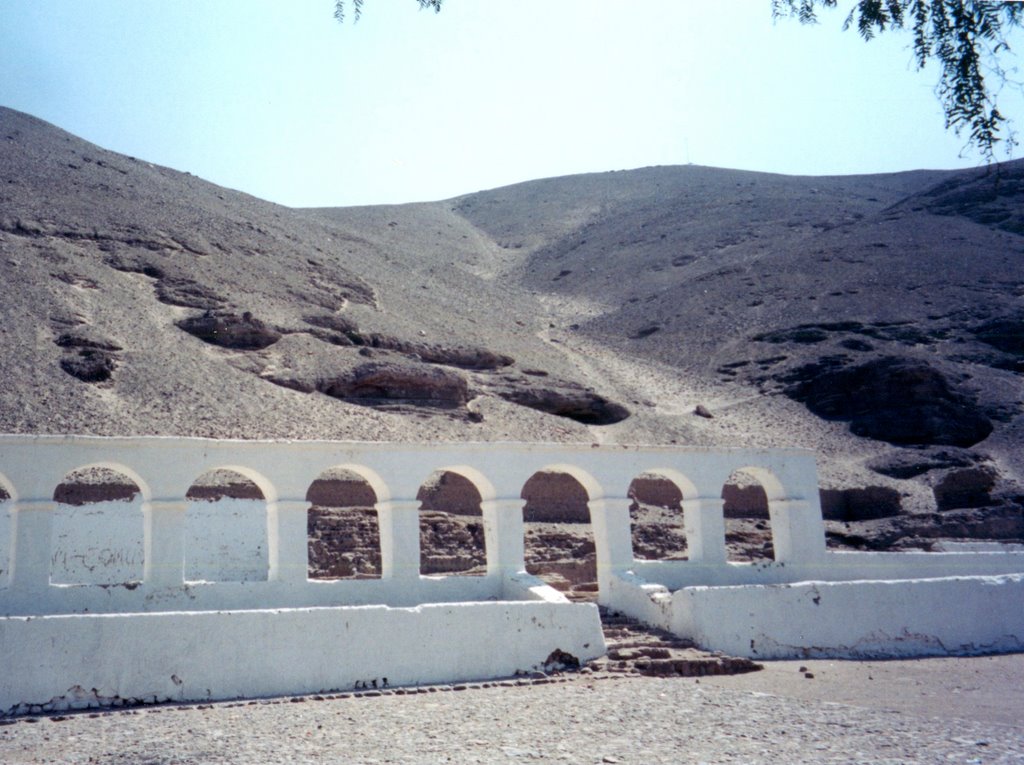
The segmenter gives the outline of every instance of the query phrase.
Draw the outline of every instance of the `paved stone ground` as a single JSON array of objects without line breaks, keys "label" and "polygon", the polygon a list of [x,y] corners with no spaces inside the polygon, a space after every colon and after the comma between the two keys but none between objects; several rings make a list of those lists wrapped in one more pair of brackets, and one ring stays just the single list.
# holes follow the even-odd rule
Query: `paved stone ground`
[{"label": "paved stone ground", "polygon": [[[495,684],[462,690],[450,688],[365,696],[316,697],[146,708],[0,721],[0,763],[69,763],[96,765],[143,765],[303,763],[841,763],[1024,763],[1024,710],[1020,706],[1024,655],[1005,657],[907,662],[779,662],[769,672],[727,677],[678,679],[574,675],[538,684]],[[776,685],[781,695],[748,688],[752,682]],[[953,685],[962,693],[959,707],[947,704]],[[856,677],[869,687],[871,696],[858,695]],[[831,701],[848,687],[844,704]],[[918,689],[934,686],[931,696]],[[917,667],[909,675],[900,666]]]}]

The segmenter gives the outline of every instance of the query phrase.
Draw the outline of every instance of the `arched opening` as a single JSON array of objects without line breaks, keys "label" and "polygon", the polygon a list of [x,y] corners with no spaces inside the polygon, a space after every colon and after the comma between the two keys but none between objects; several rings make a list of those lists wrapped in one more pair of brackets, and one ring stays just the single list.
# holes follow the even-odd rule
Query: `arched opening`
[{"label": "arched opening", "polygon": [[764,482],[764,471],[752,468],[743,468],[733,472],[726,481],[722,489],[723,509],[725,520],[727,559],[735,561],[773,560],[774,553],[767,491]]},{"label": "arched opening", "polygon": [[438,470],[420,488],[416,497],[421,503],[419,516],[420,528],[420,574],[440,574],[485,575],[487,562],[485,539],[481,507],[481,492],[471,479],[453,470]]},{"label": "arched opening", "polygon": [[53,497],[57,504],[52,521],[50,581],[56,584],[120,584],[141,581],[144,567],[144,519],[142,511],[143,492],[138,483],[123,470],[107,465],[93,465],[70,471],[56,488]]},{"label": "arched opening", "polygon": [[10,553],[12,545],[12,534],[11,511],[13,504],[14,491],[7,479],[0,473],[0,587],[9,579],[10,565]]},{"label": "arched opening", "polygon": [[370,482],[354,468],[336,467],[322,472],[307,490],[306,500],[311,503],[307,513],[307,522],[309,561],[309,579],[356,579],[381,578],[381,553],[379,520],[376,508],[377,494]]},{"label": "arched opening", "polygon": [[679,486],[667,476],[653,471],[641,473],[629,485],[628,496],[632,501],[630,507],[632,541],[635,558],[647,560],[687,560],[687,545],[682,504],[683,495]]},{"label": "arched opening", "polygon": [[234,469],[220,468],[208,471],[195,480],[186,493],[188,503],[183,532],[184,560],[184,576],[187,581],[266,581],[268,568],[267,517],[266,497],[255,481]]},{"label": "arched opening", "polygon": [[584,598],[597,592],[596,551],[588,504],[590,497],[584,485],[577,477],[562,469],[553,468],[537,471],[524,485],[520,496],[524,499],[525,557],[527,571],[558,590]]}]

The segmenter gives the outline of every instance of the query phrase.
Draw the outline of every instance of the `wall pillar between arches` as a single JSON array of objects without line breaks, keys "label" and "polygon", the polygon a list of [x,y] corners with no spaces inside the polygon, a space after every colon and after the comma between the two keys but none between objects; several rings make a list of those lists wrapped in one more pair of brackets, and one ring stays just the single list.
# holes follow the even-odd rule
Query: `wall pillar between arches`
[{"label": "wall pillar between arches", "polygon": [[376,503],[380,527],[381,563],[381,579],[418,579],[420,575],[420,531],[419,524],[420,504],[419,500],[392,500]]},{"label": "wall pillar between arches", "polygon": [[823,560],[826,554],[825,531],[819,504],[807,500],[791,499],[769,501],[769,507],[775,560],[779,562],[805,563]]},{"label": "wall pillar between arches", "polygon": [[690,561],[705,563],[724,563],[727,559],[725,540],[724,501],[721,497],[700,497],[691,499],[686,499],[682,502],[685,532],[687,540],[687,556]]},{"label": "wall pillar between arches", "polygon": [[155,500],[144,503],[142,509],[144,517],[144,556],[143,579],[147,586],[180,587],[184,581],[184,521],[188,506],[187,500]]},{"label": "wall pillar between arches", "polygon": [[593,530],[596,554],[596,562],[599,590],[603,593],[609,592],[610,581],[615,574],[629,570],[634,564],[629,508],[632,500],[626,498],[605,498],[587,502]]},{"label": "wall pillar between arches", "polygon": [[49,586],[51,559],[51,541],[53,517],[58,503],[48,500],[31,500],[27,501],[15,501],[9,509],[11,522],[9,560],[10,575],[8,580],[12,588],[33,591],[43,590]]},{"label": "wall pillar between arches", "polygon": [[304,500],[279,500],[268,504],[267,512],[268,534],[268,581],[305,582],[308,578],[308,510],[310,503]]},{"label": "wall pillar between arches", "polygon": [[506,577],[525,571],[524,534],[523,512],[524,500],[516,498],[488,500],[481,502],[484,529],[488,575]]}]

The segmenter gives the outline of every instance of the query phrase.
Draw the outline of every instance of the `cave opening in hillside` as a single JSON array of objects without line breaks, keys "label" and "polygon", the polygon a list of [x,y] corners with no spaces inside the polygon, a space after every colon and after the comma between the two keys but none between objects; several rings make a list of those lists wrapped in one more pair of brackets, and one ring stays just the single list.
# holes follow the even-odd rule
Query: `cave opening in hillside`
[{"label": "cave opening in hillside", "polygon": [[419,489],[416,499],[422,502],[419,515],[420,533],[420,574],[440,574],[485,575],[487,565],[485,537],[482,516],[480,491],[470,479],[453,470],[435,471]]},{"label": "cave opening in hillside", "polygon": [[767,492],[761,480],[753,469],[743,468],[731,473],[723,487],[722,494],[725,523],[727,558],[733,561],[774,560],[774,553]]},{"label": "cave opening in hillside", "polygon": [[379,520],[376,508],[377,496],[369,482],[355,470],[340,467],[329,469],[320,474],[307,491],[306,500],[311,503],[307,513],[309,568],[309,579],[372,579],[381,577],[381,553]]},{"label": "cave opening in hillside", "polygon": [[596,550],[588,503],[590,498],[584,485],[570,473],[555,469],[539,471],[531,476],[522,489],[521,496],[524,501],[525,557],[527,572],[537,576],[556,589],[584,598],[597,592]]},{"label": "cave opening in hillside", "polygon": [[184,576],[186,581],[266,581],[268,572],[267,503],[263,492],[254,480],[235,470],[224,468],[210,470],[197,478],[187,491],[188,508],[185,515],[183,544],[184,548]]},{"label": "cave opening in hillside", "polygon": [[144,571],[144,519],[140,486],[126,473],[109,466],[95,465],[76,469],[66,474],[54,492],[53,499],[57,503],[52,521],[50,548],[50,581],[55,584],[122,584],[142,581]]},{"label": "cave opening in hillside", "polygon": [[677,484],[669,478],[656,472],[644,472],[637,476],[629,485],[628,496],[631,500],[630,511],[633,552],[635,558],[643,560],[686,560],[688,551],[682,503],[682,492]]}]

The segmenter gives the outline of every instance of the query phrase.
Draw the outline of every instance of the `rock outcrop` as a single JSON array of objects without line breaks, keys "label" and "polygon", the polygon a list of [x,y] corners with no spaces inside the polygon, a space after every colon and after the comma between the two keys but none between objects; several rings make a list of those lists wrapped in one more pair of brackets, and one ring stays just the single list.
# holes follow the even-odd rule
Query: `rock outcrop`
[{"label": "rock outcrop", "polygon": [[986,438],[993,431],[992,423],[969,397],[951,386],[945,376],[922,361],[896,357],[886,357],[859,365],[848,366],[840,362],[832,368],[820,362],[800,368],[786,376],[791,386],[785,391],[789,396],[805,404],[812,412],[827,419],[848,420],[854,434],[895,444],[972,446]]},{"label": "rock outcrop", "polygon": [[240,315],[224,312],[208,311],[201,315],[180,320],[176,324],[183,330],[207,343],[225,348],[240,350],[259,350],[274,344],[281,338],[281,334],[247,312]]}]

